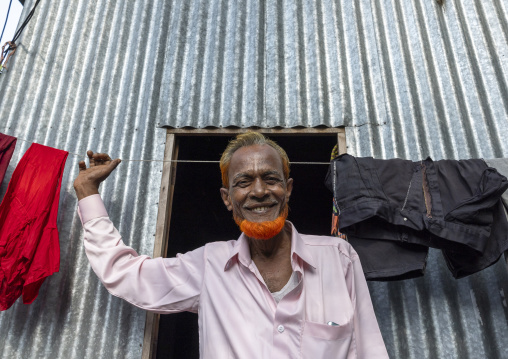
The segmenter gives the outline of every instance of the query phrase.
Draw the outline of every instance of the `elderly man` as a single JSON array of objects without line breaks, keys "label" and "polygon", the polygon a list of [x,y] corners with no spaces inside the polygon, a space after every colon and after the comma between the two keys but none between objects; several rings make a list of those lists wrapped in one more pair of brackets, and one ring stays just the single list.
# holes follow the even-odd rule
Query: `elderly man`
[{"label": "elderly man", "polygon": [[289,176],[289,160],[284,150],[274,142],[255,132],[248,132],[231,141],[222,156],[220,164],[223,183],[220,192],[224,203],[243,233],[237,240],[209,243],[205,246],[173,258],[151,258],[137,253],[121,241],[121,237],[111,222],[98,192],[99,185],[121,163],[105,154],[94,154],[89,150],[90,168],[83,162],[79,163],[80,172],[74,184],[79,201],[79,210],[85,233],[85,250],[93,269],[110,293],[140,308],[158,313],[195,312],[199,317],[200,356],[204,358],[388,358],[378,326],[361,266],[357,255],[348,243],[338,238],[299,234],[291,222],[286,220],[293,181]]}]

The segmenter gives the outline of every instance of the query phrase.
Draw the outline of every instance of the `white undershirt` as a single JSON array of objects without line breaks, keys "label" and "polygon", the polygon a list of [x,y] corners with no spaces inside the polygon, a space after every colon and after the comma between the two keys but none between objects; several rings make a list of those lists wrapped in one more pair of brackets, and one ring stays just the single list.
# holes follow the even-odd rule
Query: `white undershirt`
[{"label": "white undershirt", "polygon": [[280,291],[271,293],[276,302],[279,303],[282,298],[288,293],[294,289],[298,284],[298,278],[297,274],[293,270],[292,274],[287,283]]}]

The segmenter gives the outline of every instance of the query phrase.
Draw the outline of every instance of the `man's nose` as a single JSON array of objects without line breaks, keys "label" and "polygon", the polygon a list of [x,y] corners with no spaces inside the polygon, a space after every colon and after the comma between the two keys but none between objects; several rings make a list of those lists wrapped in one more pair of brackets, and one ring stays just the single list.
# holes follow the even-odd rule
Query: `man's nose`
[{"label": "man's nose", "polygon": [[266,184],[263,180],[259,179],[256,179],[253,183],[252,189],[250,192],[251,196],[259,198],[262,198],[268,195],[268,188]]}]

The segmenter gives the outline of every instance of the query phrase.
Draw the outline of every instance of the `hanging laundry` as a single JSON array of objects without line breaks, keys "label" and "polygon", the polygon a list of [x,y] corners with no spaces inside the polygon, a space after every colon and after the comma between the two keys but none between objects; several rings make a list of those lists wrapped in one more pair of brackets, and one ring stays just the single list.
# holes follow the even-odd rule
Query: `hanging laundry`
[{"label": "hanging laundry", "polygon": [[[488,166],[489,166],[496,169],[499,173],[507,177],[508,177],[508,158],[498,158],[494,159],[489,159],[485,160]],[[503,204],[507,211],[508,209],[508,190],[503,193],[502,198]]]},{"label": "hanging laundry", "polygon": [[501,200],[497,202],[493,207],[493,219],[491,227],[491,233],[485,249],[481,255],[472,252],[464,251],[442,250],[443,256],[449,269],[455,278],[461,278],[475,273],[488,267],[497,262],[500,257],[508,248],[508,223]]},{"label": "hanging laundry", "polygon": [[[384,241],[380,238],[372,239],[366,239],[352,235],[347,236],[339,231],[339,207],[336,202],[337,192],[336,179],[332,178],[333,192],[332,235],[345,239],[351,244],[359,256],[362,263],[362,268],[367,281],[375,281],[402,280],[416,278],[424,275],[428,253],[428,247],[420,245],[404,242]],[[332,151],[331,160],[333,160],[339,156],[337,144]],[[336,163],[333,163],[334,168],[333,173],[336,173]],[[409,235],[407,230],[405,235]]]},{"label": "hanging laundry", "polygon": [[358,254],[360,258],[366,279],[370,281],[390,281],[411,279],[423,276],[425,271],[429,248],[425,246],[416,244],[388,241],[380,239],[366,239],[352,235],[348,235],[348,240]]},{"label": "hanging laundry", "polygon": [[32,303],[38,295],[39,289],[46,277],[59,270],[60,251],[57,224],[57,218],[61,181],[68,152],[33,143],[20,161],[13,174],[6,193],[0,207],[0,310],[6,310],[14,303],[19,296],[23,295],[23,303],[28,304]]},{"label": "hanging laundry", "polygon": [[10,161],[15,148],[17,139],[14,137],[0,133],[0,185],[3,180]]},{"label": "hanging laundry", "polygon": [[[398,159],[380,160],[369,158],[358,158],[345,154],[332,161],[325,183],[330,190],[334,191],[339,209],[339,230],[348,235],[353,246],[352,238],[417,245],[442,249],[447,264],[456,279],[471,274],[492,265],[508,247],[506,218],[498,216],[500,195],[508,188],[508,180],[494,169],[488,167],[483,160],[449,160],[433,161],[429,158],[416,162]],[[386,256],[382,258],[371,255],[370,259],[365,263],[366,267],[379,268],[379,277],[387,263]]]}]

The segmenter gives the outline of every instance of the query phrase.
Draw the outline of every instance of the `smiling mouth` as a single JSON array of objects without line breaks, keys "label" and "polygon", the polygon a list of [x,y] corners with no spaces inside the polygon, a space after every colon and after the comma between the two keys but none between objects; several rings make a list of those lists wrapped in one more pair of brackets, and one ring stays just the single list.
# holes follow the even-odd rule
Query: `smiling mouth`
[{"label": "smiling mouth", "polygon": [[261,213],[266,211],[270,208],[272,207],[256,207],[258,208],[254,208],[250,210],[256,213]]},{"label": "smiling mouth", "polygon": [[272,208],[276,206],[276,203],[267,205],[263,206],[246,208],[251,212],[260,214],[264,213],[268,211]]}]

